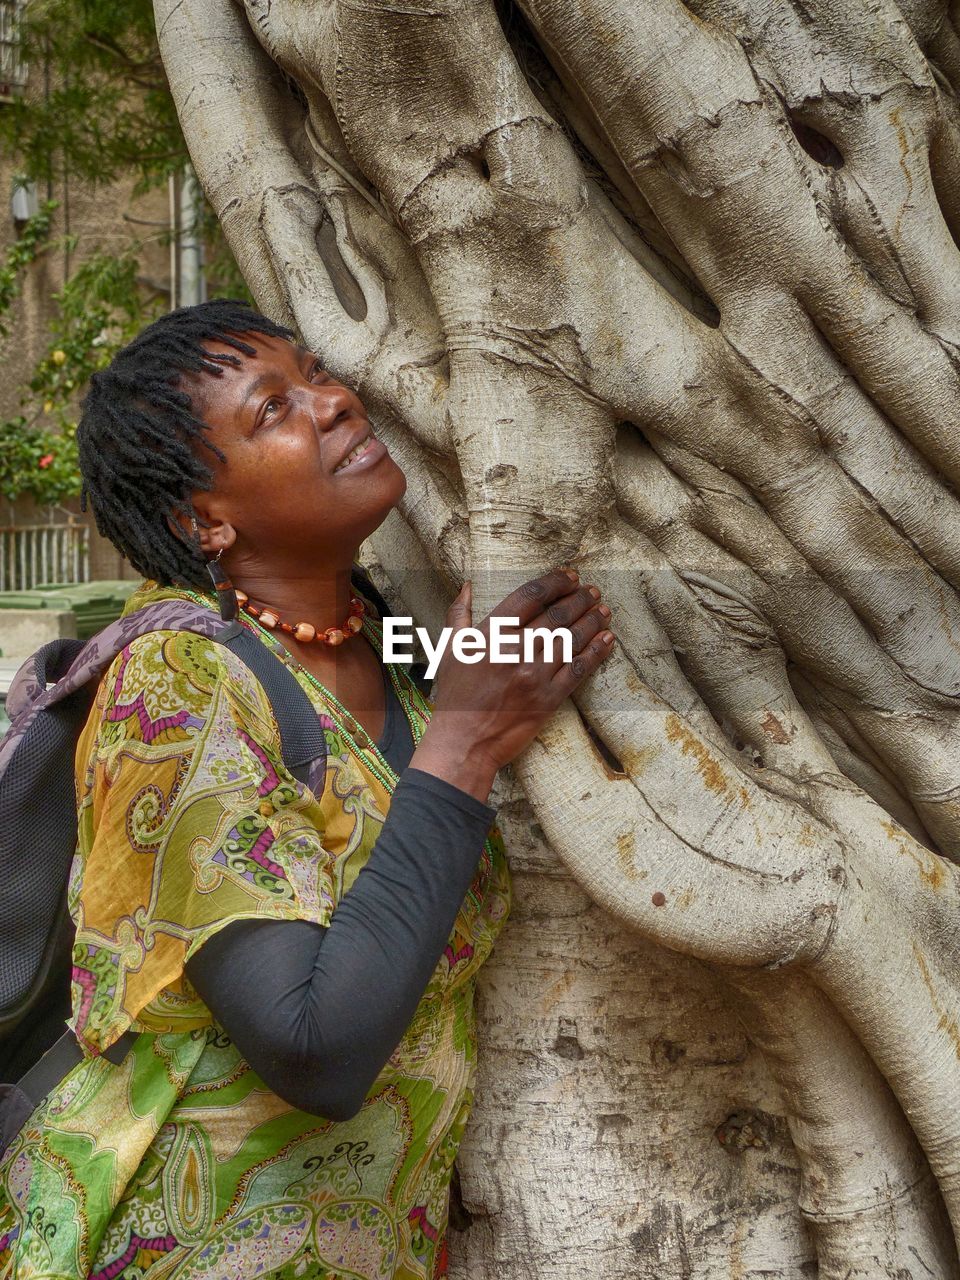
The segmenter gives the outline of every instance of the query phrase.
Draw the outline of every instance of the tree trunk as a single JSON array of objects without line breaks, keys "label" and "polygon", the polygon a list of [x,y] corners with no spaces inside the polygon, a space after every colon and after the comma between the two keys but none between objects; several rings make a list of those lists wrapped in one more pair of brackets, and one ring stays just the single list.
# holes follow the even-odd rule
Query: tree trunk
[{"label": "tree trunk", "polygon": [[520,579],[564,559],[602,587],[620,641],[613,657],[518,762],[501,807],[516,874],[517,908],[481,991],[482,1069],[451,1236],[454,1280],[791,1277],[957,1280],[960,1224],[960,718],[960,433],[960,149],[960,16],[938,0],[518,0],[245,0],[155,0],[162,53],[195,168],[262,310],[296,327],[338,376],[358,387],[382,436],[411,479],[407,499],[374,542],[398,598],[429,624],[469,571],[480,615]]}]

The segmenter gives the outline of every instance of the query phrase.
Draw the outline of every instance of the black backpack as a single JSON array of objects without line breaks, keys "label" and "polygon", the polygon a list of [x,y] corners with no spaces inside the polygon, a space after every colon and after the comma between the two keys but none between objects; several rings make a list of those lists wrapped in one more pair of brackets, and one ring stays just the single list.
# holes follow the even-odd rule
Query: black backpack
[{"label": "black backpack", "polygon": [[[82,1056],[74,1036],[63,1028],[70,1011],[71,958],[74,930],[66,905],[67,880],[77,841],[77,816],[74,774],[74,753],[102,677],[118,653],[140,635],[157,630],[185,630],[202,634],[229,648],[253,672],[270,701],[279,727],[284,764],[297,780],[319,786],[316,762],[326,758],[325,740],[316,711],[292,672],[247,628],[236,621],[225,624],[217,613],[180,598],[149,605],[111,624],[86,642],[64,639],[49,642],[27,659],[12,681],[6,704],[11,726],[0,742],[0,1083],[0,1093],[0,1151],[35,1105]],[[353,584],[383,615],[388,608],[365,575],[355,569]],[[119,1062],[136,1035],[130,1032],[105,1055]]]}]

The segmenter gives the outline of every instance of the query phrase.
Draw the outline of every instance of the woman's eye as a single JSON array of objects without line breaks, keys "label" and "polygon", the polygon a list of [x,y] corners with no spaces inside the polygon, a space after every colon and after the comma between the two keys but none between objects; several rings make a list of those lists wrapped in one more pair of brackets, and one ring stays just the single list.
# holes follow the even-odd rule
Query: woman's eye
[{"label": "woman's eye", "polygon": [[312,367],[310,374],[311,378],[315,378],[319,375],[324,375],[324,370],[321,363],[318,359]]},{"label": "woman's eye", "polygon": [[261,424],[278,413],[282,407],[283,403],[283,399],[276,397],[272,397],[263,403],[259,416],[258,421]]}]

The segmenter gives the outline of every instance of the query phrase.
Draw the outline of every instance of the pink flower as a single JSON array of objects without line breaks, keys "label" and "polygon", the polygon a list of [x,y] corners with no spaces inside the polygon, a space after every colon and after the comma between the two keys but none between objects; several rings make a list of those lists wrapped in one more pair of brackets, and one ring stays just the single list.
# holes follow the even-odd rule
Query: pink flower
[{"label": "pink flower", "polygon": [[38,465],[42,470],[50,466],[54,460],[55,455],[52,453],[48,453],[41,457],[38,462]]}]

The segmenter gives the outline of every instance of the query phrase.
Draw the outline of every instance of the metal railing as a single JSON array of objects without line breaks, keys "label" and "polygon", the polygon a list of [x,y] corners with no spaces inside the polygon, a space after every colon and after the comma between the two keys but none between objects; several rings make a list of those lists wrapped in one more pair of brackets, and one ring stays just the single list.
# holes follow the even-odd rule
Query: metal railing
[{"label": "metal railing", "polygon": [[45,582],[84,582],[89,580],[89,530],[84,522],[70,523],[0,527],[0,590],[26,590]]}]

